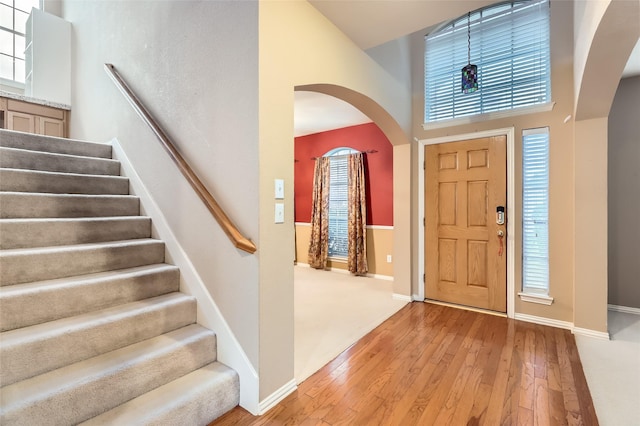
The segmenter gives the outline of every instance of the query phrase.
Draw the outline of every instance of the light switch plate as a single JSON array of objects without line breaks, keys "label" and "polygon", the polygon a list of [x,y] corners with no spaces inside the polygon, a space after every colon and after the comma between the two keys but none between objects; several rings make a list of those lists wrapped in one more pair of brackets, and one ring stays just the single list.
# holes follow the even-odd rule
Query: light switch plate
[{"label": "light switch plate", "polygon": [[282,179],[275,179],[275,199],[284,199],[284,180]]},{"label": "light switch plate", "polygon": [[282,203],[276,203],[275,206],[275,224],[284,223],[284,204]]}]

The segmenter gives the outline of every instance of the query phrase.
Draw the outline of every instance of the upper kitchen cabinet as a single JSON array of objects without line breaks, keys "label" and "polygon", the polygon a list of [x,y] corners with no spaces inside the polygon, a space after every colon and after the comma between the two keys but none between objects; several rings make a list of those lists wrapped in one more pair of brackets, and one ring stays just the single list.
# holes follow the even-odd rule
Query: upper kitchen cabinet
[{"label": "upper kitchen cabinet", "polygon": [[67,105],[71,104],[71,24],[59,17],[34,8],[27,21],[25,47],[25,96]]}]

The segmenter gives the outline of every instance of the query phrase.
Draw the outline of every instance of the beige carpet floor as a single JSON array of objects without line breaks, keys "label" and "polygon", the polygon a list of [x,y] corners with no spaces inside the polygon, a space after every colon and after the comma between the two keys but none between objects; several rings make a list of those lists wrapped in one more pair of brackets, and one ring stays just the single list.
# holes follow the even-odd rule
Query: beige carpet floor
[{"label": "beige carpet floor", "polygon": [[295,336],[294,373],[297,384],[302,382],[366,334],[403,307],[409,302],[393,299],[392,282],[368,277],[357,277],[344,273],[317,270],[303,266],[296,266],[294,270]]},{"label": "beige carpet floor", "polygon": [[631,426],[640,425],[640,315],[627,313],[608,311],[608,326],[611,340],[602,340],[580,335],[575,336],[578,350],[599,421],[601,426]]}]

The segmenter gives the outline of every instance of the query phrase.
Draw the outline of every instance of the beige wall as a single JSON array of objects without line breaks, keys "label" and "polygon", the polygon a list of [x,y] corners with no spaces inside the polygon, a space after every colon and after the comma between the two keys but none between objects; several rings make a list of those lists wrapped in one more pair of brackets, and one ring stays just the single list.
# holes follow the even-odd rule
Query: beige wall
[{"label": "beige wall", "polygon": [[640,128],[638,124],[638,108],[640,104],[640,75],[621,80],[610,112],[608,126],[608,304],[640,308],[640,240]]},{"label": "beige wall", "polygon": [[[260,398],[265,398],[293,378],[293,261],[294,256],[293,191],[293,94],[296,87],[308,90],[321,90],[352,103],[372,118],[395,146],[408,142],[402,128],[409,129],[411,120],[409,94],[405,87],[393,79],[391,75],[357,47],[306,1],[260,2],[259,21],[260,88],[259,101],[260,240]],[[274,224],[273,181],[276,177],[285,180],[285,224]],[[395,221],[404,219],[394,215]],[[399,253],[393,253],[395,259]]]},{"label": "beige wall", "polygon": [[176,168],[151,132],[134,112],[103,70],[103,63],[113,63],[175,141],[179,149],[239,228],[256,243],[260,254],[258,208],[258,6],[256,2],[211,1],[96,1],[92,2],[64,1],[62,16],[72,23],[72,116],[70,130],[72,137],[102,142],[117,138],[159,208],[163,213],[172,231],[218,306],[254,368],[259,368],[258,323],[259,255],[249,255],[234,248],[201,201]]},{"label": "beige wall", "polygon": [[[566,117],[571,116],[573,111],[573,29],[571,25],[573,10],[571,2],[551,2],[551,25],[552,99],[555,103],[553,111],[478,122],[469,124],[426,131],[422,129],[424,106],[424,85],[420,78],[423,72],[422,66],[414,66],[414,71],[419,77],[414,77],[413,111],[414,115],[414,134],[419,140],[494,129],[515,127],[515,201],[516,217],[509,218],[515,222],[515,292],[521,291],[521,263],[522,251],[520,211],[522,207],[521,154],[522,130],[548,126],[550,130],[550,248],[550,296],[555,299],[551,306],[524,302],[516,298],[515,312],[569,322],[573,320],[573,253],[573,166],[573,121],[564,122]],[[424,34],[415,34],[413,58],[421,59],[424,46],[422,39]],[[414,188],[413,199],[418,200],[417,186],[418,172],[415,166],[413,176]],[[418,154],[417,145],[412,154],[415,164]],[[414,271],[422,260],[415,257]],[[414,231],[413,246],[417,248],[417,236]],[[418,209],[417,200],[413,208],[416,218]],[[416,280],[416,285],[422,285],[421,280]]]},{"label": "beige wall", "polygon": [[[380,275],[388,277],[393,277],[393,262],[389,263],[386,261],[387,255],[393,255],[394,246],[393,243],[393,227],[374,227],[367,226],[367,247],[368,267],[370,275]],[[295,227],[296,239],[296,262],[303,264],[308,264],[308,250],[311,233],[311,228],[310,224],[304,223],[296,223]],[[346,261],[338,261],[329,259],[328,263],[328,267],[338,269],[347,270],[347,265]]]},{"label": "beige wall", "polygon": [[[608,277],[607,230],[607,159],[608,117],[622,71],[640,34],[640,1],[613,0],[598,2],[577,2],[576,7],[575,51],[581,54],[574,66],[574,75],[579,82],[576,86],[574,115],[575,119],[575,218],[574,222],[575,244],[574,325],[577,330],[584,329],[607,334],[607,281]],[[603,12],[604,3],[608,4]]]}]

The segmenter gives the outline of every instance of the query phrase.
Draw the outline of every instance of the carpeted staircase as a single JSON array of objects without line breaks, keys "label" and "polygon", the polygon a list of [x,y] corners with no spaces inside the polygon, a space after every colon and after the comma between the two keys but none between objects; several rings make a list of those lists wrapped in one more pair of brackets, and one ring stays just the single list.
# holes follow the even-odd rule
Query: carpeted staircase
[{"label": "carpeted staircase", "polygon": [[111,159],[111,146],[107,145],[0,130],[0,425],[115,424],[205,425],[237,405],[239,400],[239,381],[236,372],[216,361],[216,334],[196,324],[196,300],[179,292],[179,269],[164,262],[164,242],[151,238],[151,218],[139,216],[139,199],[129,194],[128,178],[120,177],[120,163]]}]

